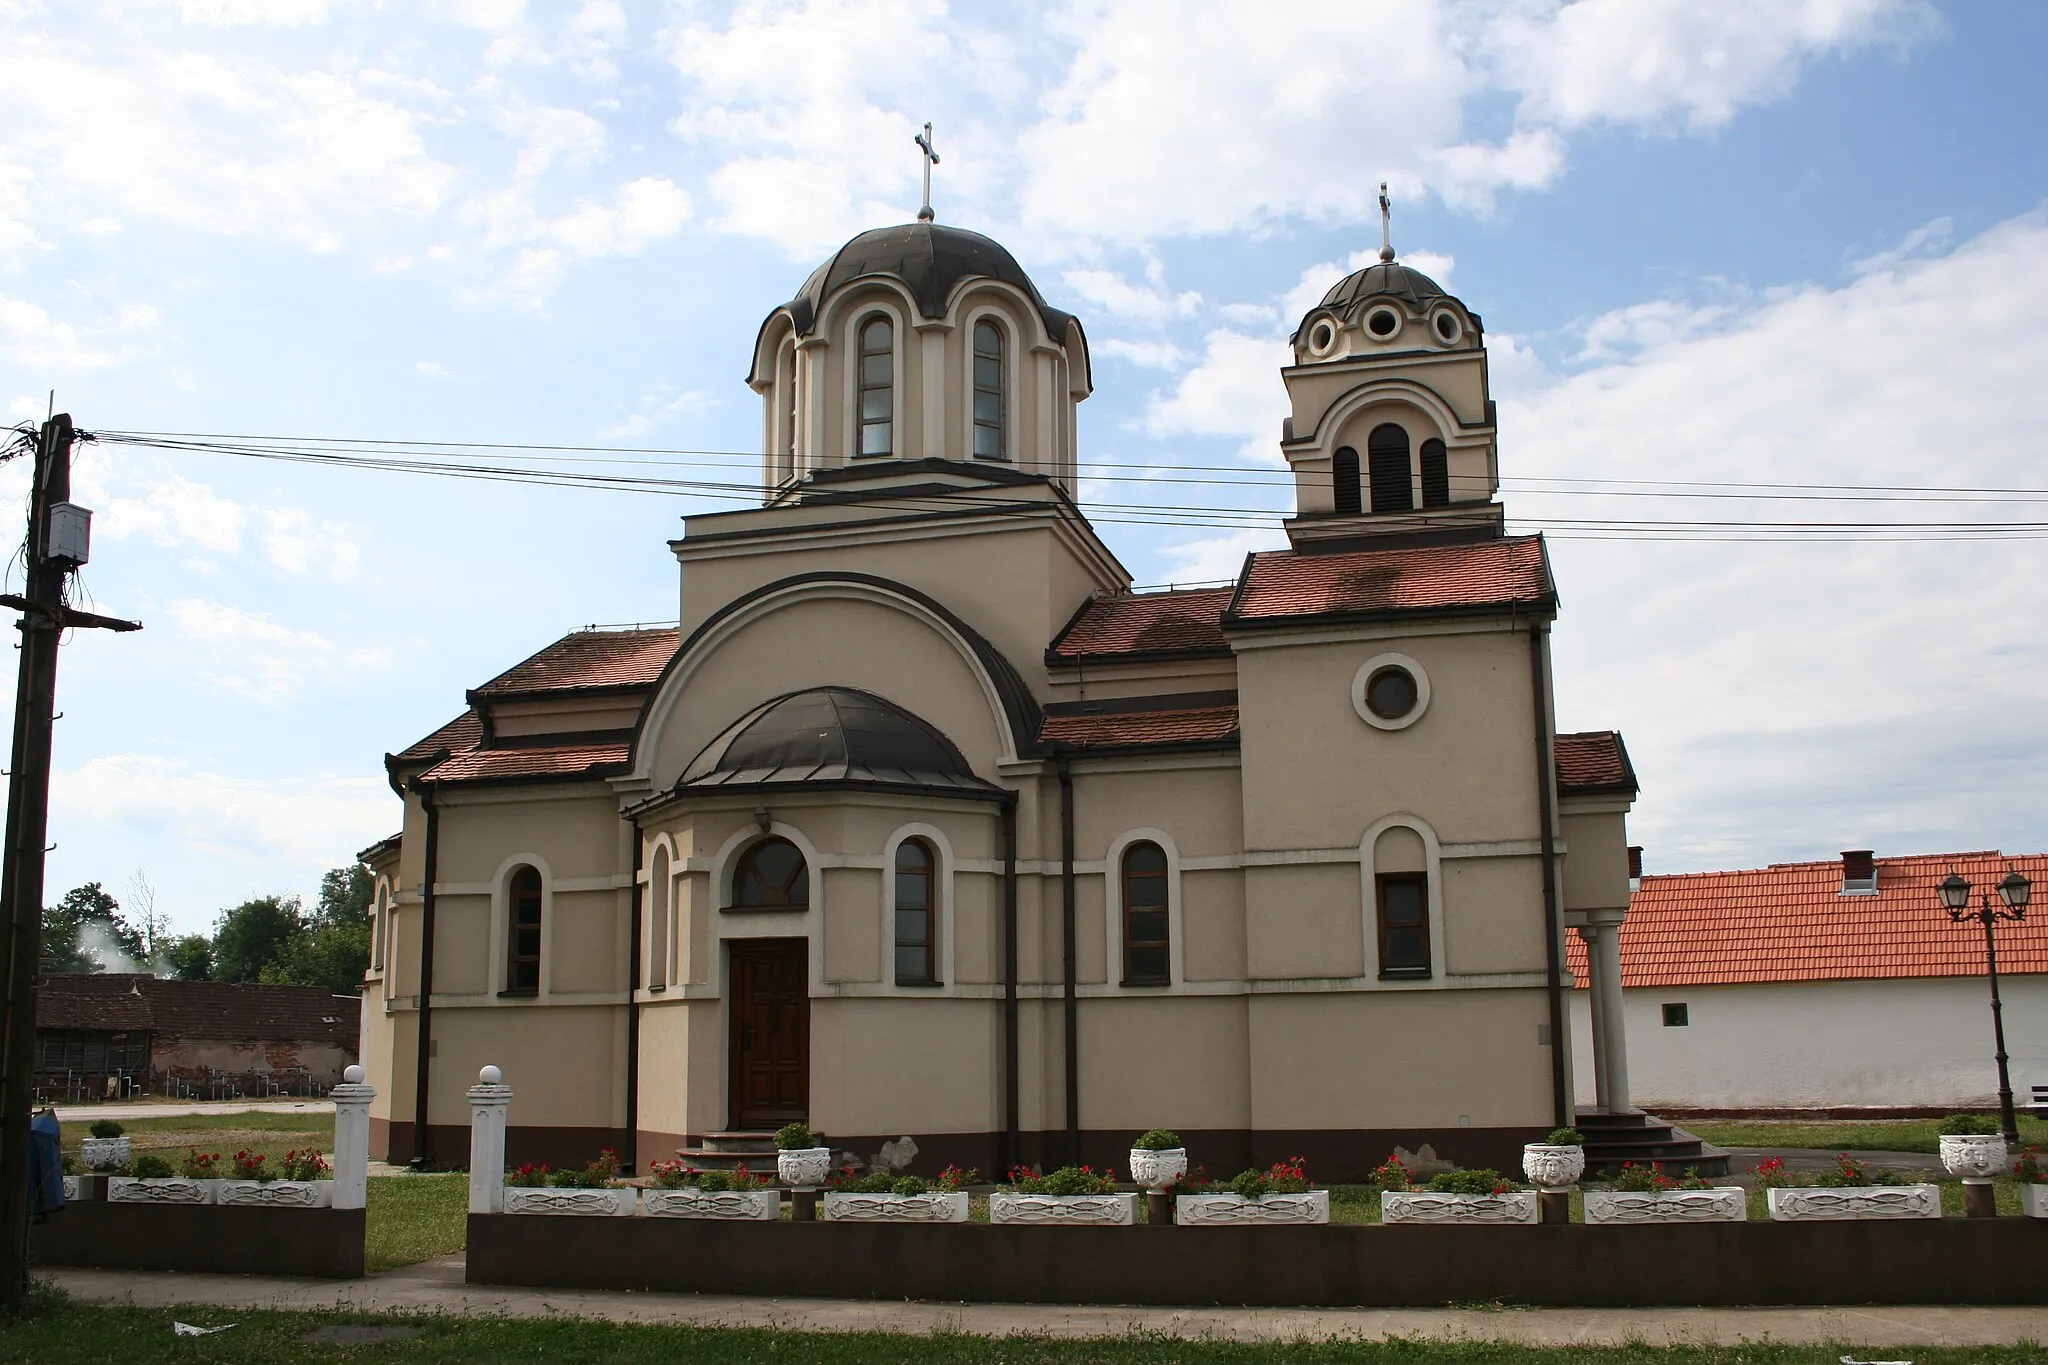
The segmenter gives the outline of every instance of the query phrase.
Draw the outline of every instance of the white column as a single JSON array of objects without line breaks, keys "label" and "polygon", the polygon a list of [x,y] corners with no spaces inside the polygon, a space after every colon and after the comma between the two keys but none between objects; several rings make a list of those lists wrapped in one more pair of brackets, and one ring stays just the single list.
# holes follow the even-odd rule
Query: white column
[{"label": "white column", "polygon": [[1589,958],[1597,987],[1605,997],[1606,1005],[1601,1031],[1605,1042],[1605,1085],[1608,1107],[1616,1113],[1631,1110],[1627,1068],[1624,1001],[1619,946],[1620,922],[1602,923],[1598,943],[1589,945]]},{"label": "white column", "polygon": [[1577,928],[1577,933],[1586,945],[1589,973],[1590,1035],[1592,1043],[1596,1106],[1604,1110],[1610,1109],[1609,1068],[1607,1053],[1606,1023],[1608,1011],[1605,983],[1599,968],[1599,942],[1603,936],[1599,927],[1588,925]]},{"label": "white column", "polygon": [[350,1065],[345,1069],[343,1082],[332,1089],[331,1094],[335,1107],[335,1165],[333,1176],[332,1207],[340,1209],[358,1209],[366,1207],[370,1106],[377,1093],[373,1086],[363,1083],[365,1072],[361,1065]]},{"label": "white column", "polygon": [[503,1083],[500,1068],[487,1064],[479,1073],[479,1083],[468,1090],[468,1097],[472,1108],[469,1212],[474,1213],[502,1213],[507,1119],[512,1089]]}]

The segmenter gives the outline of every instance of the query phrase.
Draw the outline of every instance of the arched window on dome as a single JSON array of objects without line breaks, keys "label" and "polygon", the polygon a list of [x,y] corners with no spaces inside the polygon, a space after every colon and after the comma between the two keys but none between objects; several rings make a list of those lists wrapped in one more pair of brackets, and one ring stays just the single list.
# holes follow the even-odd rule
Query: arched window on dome
[{"label": "arched window on dome", "polygon": [[886,316],[876,315],[865,321],[859,331],[858,385],[859,439],[856,452],[862,457],[887,456],[893,452],[893,325]]},{"label": "arched window on dome", "polygon": [[1339,514],[1357,514],[1363,511],[1358,454],[1354,448],[1347,446],[1336,449],[1332,463],[1332,474],[1335,511]]},{"label": "arched window on dome", "polygon": [[1441,439],[1429,438],[1421,443],[1420,458],[1423,504],[1426,508],[1446,506],[1451,502],[1450,480],[1446,445]]},{"label": "arched window on dome", "polygon": [[808,873],[803,853],[788,840],[777,837],[761,840],[746,851],[733,873],[731,908],[742,910],[803,910],[808,908]]},{"label": "arched window on dome", "polygon": [[899,985],[937,985],[936,880],[936,859],[930,846],[920,838],[905,839],[897,848],[894,871],[893,930],[895,983]]},{"label": "arched window on dome", "polygon": [[1131,844],[1123,853],[1120,866],[1123,925],[1123,985],[1171,985],[1171,965],[1167,857],[1159,845],[1148,840]]},{"label": "arched window on dome", "polygon": [[976,458],[1000,460],[1006,457],[1006,403],[1004,361],[1004,339],[1001,329],[991,321],[985,319],[976,323],[973,330],[973,453]]},{"label": "arched window on dome", "polygon": [[1374,429],[1368,439],[1369,474],[1372,513],[1413,511],[1414,506],[1409,437],[1404,427],[1389,422]]}]

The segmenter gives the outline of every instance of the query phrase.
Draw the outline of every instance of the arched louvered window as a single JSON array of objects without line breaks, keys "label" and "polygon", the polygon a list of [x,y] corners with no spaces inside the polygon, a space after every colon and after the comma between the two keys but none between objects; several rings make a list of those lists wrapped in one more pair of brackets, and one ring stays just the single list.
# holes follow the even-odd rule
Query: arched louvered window
[{"label": "arched louvered window", "polygon": [[1339,447],[1333,456],[1332,473],[1335,511],[1340,514],[1356,514],[1362,511],[1362,504],[1359,459],[1354,447]]},{"label": "arched louvered window", "polygon": [[1420,449],[1420,461],[1424,507],[1446,507],[1451,501],[1451,494],[1446,445],[1441,439],[1429,438],[1422,442]]},{"label": "arched louvered window", "polygon": [[935,880],[936,860],[930,847],[921,839],[905,839],[898,847],[895,859],[894,924],[895,981],[899,985],[913,984],[924,985],[936,983]]},{"label": "arched louvered window", "polygon": [[797,376],[797,355],[794,345],[785,348],[784,361],[784,410],[782,414],[783,429],[781,451],[782,457],[778,464],[778,472],[781,480],[786,481],[796,475],[799,425]]},{"label": "arched louvered window", "polygon": [[507,942],[507,992],[523,994],[537,993],[541,976],[543,888],[541,875],[534,867],[522,865],[513,872],[508,885],[509,915]]},{"label": "arched louvered window", "polygon": [[888,318],[878,315],[862,323],[859,335],[858,379],[859,427],[858,454],[862,456],[889,456],[893,450],[893,326]]},{"label": "arched louvered window", "polygon": [[1123,985],[1171,985],[1168,895],[1168,864],[1164,851],[1154,842],[1135,842],[1125,850],[1120,867],[1123,921]]},{"label": "arched louvered window", "polygon": [[804,857],[794,844],[781,837],[761,840],[746,851],[735,870],[732,894],[732,907],[738,909],[806,909],[808,905],[808,875]]},{"label": "arched louvered window", "polygon": [[1399,424],[1388,423],[1373,429],[1368,440],[1369,475],[1371,494],[1371,510],[1375,513],[1411,511],[1414,507],[1409,435]]},{"label": "arched louvered window", "polygon": [[1001,329],[990,320],[977,322],[973,330],[973,455],[978,458],[1001,460],[1006,457],[1005,440],[1006,404],[1003,339]]}]

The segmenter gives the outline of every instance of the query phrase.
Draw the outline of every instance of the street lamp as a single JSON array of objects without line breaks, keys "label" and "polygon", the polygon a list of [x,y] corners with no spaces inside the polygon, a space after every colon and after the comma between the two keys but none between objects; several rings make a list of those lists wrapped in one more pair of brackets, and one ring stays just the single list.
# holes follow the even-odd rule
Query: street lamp
[{"label": "street lamp", "polygon": [[2019,1143],[2003,1028],[1996,959],[1994,927],[1999,920],[2018,921],[2024,919],[2031,895],[2031,882],[2016,870],[2010,870],[1998,885],[1998,901],[1994,901],[1988,890],[1982,893],[1980,909],[1971,910],[1972,884],[1958,873],[1952,872],[1937,886],[1939,900],[1953,922],[1975,920],[1983,925],[1994,1027],[2003,1136],[2009,1145]]}]

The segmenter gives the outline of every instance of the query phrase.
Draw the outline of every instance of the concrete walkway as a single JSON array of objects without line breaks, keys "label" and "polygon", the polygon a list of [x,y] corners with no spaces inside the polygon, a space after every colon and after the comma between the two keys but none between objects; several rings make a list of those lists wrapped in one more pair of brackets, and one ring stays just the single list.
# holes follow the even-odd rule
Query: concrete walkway
[{"label": "concrete walkway", "polygon": [[1404,1337],[1511,1342],[1530,1346],[1729,1345],[1762,1341],[1888,1348],[1991,1346],[2048,1342],[2048,1307],[1907,1307],[1696,1309],[1263,1309],[951,1304],[539,1290],[465,1285],[460,1255],[356,1281],[322,1282],[251,1277],[65,1269],[39,1272],[78,1300],[91,1303],[208,1309],[203,1326],[223,1314],[252,1309],[343,1310],[362,1313],[543,1318],[571,1317],[625,1323],[774,1328],[810,1332],[968,1333],[988,1336],[1113,1337],[1135,1332],[1247,1342]]}]

